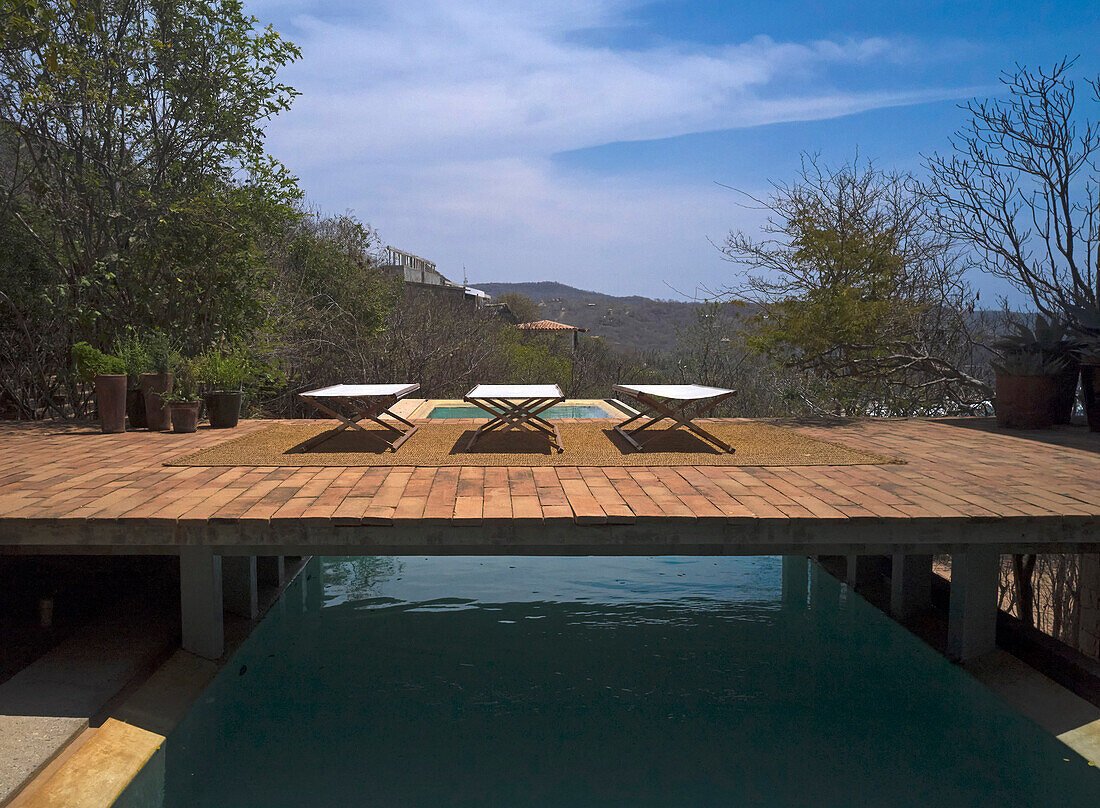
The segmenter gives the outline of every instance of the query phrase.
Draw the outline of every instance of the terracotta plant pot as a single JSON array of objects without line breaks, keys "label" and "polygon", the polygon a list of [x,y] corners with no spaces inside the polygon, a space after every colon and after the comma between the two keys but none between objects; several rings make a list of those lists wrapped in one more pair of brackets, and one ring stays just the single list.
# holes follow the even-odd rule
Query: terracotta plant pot
[{"label": "terracotta plant pot", "polygon": [[126,407],[127,399],[126,378],[125,374],[100,374],[95,377],[95,388],[97,412],[102,431],[106,433],[121,433],[126,431]]},{"label": "terracotta plant pot", "polygon": [[1070,424],[1072,413],[1075,408],[1080,366],[1075,361],[1057,376],[1057,393],[1053,401],[1053,418],[1055,424]]},{"label": "terracotta plant pot", "polygon": [[1093,432],[1100,432],[1100,365],[1082,365],[1081,370],[1081,380],[1085,412],[1089,430]]},{"label": "terracotta plant pot", "polygon": [[144,397],[140,388],[136,387],[132,387],[127,389],[126,410],[129,429],[143,429],[147,426],[144,403]]},{"label": "terracotta plant pot", "polygon": [[1050,429],[1054,424],[1054,403],[1058,395],[1058,377],[1038,375],[1030,376],[1005,376],[997,373],[995,407],[998,426],[1015,429]]},{"label": "terracotta plant pot", "polygon": [[170,414],[172,429],[173,433],[192,433],[197,430],[198,416],[200,402],[195,400],[190,402],[173,402],[168,404],[167,408]]},{"label": "terracotta plant pot", "polygon": [[144,398],[146,421],[147,428],[152,431],[163,431],[169,429],[170,419],[168,411],[164,406],[163,395],[171,392],[174,379],[173,373],[159,373],[157,374],[141,374],[140,379],[140,387]]},{"label": "terracotta plant pot", "polygon": [[207,414],[211,428],[232,428],[237,426],[242,402],[242,393],[238,391],[229,392],[221,391],[215,391],[204,394],[204,400]]}]

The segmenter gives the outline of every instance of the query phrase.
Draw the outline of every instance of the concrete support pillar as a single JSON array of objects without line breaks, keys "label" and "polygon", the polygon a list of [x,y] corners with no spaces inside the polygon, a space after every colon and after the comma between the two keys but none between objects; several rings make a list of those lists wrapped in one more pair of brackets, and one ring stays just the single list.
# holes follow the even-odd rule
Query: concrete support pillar
[{"label": "concrete support pillar", "polygon": [[224,651],[222,571],[221,558],[206,547],[180,547],[180,560],[182,646],[185,650],[209,659],[219,659]]},{"label": "concrete support pillar", "polygon": [[261,556],[256,558],[259,585],[263,587],[278,587],[284,585],[286,578],[285,558],[281,556]]},{"label": "concrete support pillar", "polygon": [[847,563],[846,582],[850,587],[857,588],[871,583],[877,573],[874,556],[862,555],[846,555]]},{"label": "concrete support pillar", "polygon": [[931,608],[932,555],[912,555],[894,554],[892,558],[891,589],[890,609],[893,616],[899,620],[907,620]]},{"label": "concrete support pillar", "polygon": [[234,614],[250,619],[255,619],[259,616],[258,601],[257,556],[224,556],[222,560],[222,569],[224,608]]},{"label": "concrete support pillar", "polygon": [[967,662],[996,649],[996,623],[998,608],[998,588],[1000,564],[1000,555],[995,549],[974,548],[962,553],[952,554],[947,655],[956,661]]},{"label": "concrete support pillar", "polygon": [[805,608],[807,601],[807,593],[809,578],[809,567],[808,558],[804,556],[797,556],[785,555],[782,559],[782,592],[781,599],[784,607]]},{"label": "concrete support pillar", "polygon": [[1100,554],[1092,553],[1079,555],[1079,606],[1080,624],[1078,646],[1082,653],[1093,658],[1100,658]]}]

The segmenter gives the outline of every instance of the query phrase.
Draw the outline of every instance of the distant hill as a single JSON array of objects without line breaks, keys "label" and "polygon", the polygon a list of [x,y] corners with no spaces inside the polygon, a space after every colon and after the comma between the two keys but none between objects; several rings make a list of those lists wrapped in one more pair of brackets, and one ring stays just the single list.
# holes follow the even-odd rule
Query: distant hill
[{"label": "distant hill", "polygon": [[470,285],[495,297],[507,293],[518,293],[523,294],[536,301],[555,298],[566,299],[625,299],[598,292],[580,289],[557,282],[548,281],[538,282],[506,283],[471,283]]},{"label": "distant hill", "polygon": [[675,346],[677,329],[693,324],[698,303],[681,301],[657,300],[640,296],[617,296],[580,289],[552,281],[516,283],[475,283],[469,284],[495,298],[506,293],[518,293],[528,296],[538,304],[543,318],[587,328],[591,334],[605,339],[609,344],[625,349],[671,351]]}]

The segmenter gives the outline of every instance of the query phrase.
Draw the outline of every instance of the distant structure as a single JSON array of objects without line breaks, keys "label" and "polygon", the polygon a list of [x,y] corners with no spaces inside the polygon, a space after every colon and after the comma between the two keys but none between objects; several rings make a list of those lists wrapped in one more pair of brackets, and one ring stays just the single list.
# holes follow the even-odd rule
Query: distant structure
[{"label": "distant structure", "polygon": [[401,270],[405,282],[435,285],[454,285],[443,276],[437,269],[435,263],[419,256],[403,251],[389,245],[384,249],[383,258],[383,269]]},{"label": "distant structure", "polygon": [[434,292],[455,299],[460,299],[476,309],[489,306],[490,296],[482,291],[465,285],[452,282],[439,272],[434,262],[424,258],[391,246],[385,246],[382,257],[381,271],[401,278],[410,291]]},{"label": "distant structure", "polygon": [[540,320],[518,324],[517,328],[525,332],[558,335],[569,334],[573,352],[577,347],[580,333],[587,333],[589,329],[570,325],[550,320]]}]

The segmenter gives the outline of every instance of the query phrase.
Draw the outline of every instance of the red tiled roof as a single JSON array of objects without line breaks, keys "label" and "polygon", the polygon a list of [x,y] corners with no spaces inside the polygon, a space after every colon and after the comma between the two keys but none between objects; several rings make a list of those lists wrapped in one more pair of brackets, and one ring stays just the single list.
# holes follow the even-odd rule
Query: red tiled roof
[{"label": "red tiled roof", "polygon": [[516,326],[521,329],[536,331],[572,331],[587,332],[588,329],[565,324],[549,320],[541,320],[532,322],[522,323]]}]

